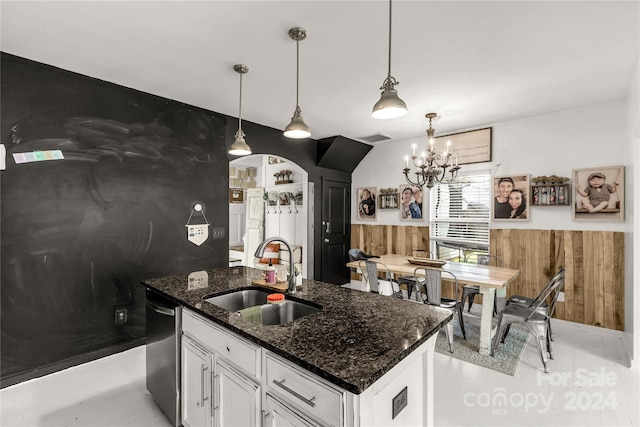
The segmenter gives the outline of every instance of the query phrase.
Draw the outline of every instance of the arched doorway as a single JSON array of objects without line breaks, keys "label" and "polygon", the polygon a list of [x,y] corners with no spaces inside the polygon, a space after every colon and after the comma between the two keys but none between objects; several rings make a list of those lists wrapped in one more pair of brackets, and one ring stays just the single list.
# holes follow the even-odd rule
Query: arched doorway
[{"label": "arched doorway", "polygon": [[300,262],[302,277],[308,277],[308,272],[314,270],[309,261],[313,245],[313,234],[308,231],[312,228],[313,221],[309,219],[310,207],[313,201],[309,194],[308,173],[295,163],[285,158],[272,155],[258,154],[235,159],[229,163],[229,185],[230,189],[229,226],[230,265],[254,266],[254,252],[260,242],[269,237],[279,236],[291,245],[301,247]]}]

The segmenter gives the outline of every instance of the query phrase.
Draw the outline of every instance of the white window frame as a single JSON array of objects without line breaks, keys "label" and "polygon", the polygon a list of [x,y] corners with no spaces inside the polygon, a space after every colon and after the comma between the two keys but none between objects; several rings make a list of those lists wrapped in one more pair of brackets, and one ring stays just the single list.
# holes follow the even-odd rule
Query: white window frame
[{"label": "white window frame", "polygon": [[[430,235],[431,249],[435,257],[441,257],[439,247],[451,249],[448,258],[463,261],[468,251],[488,251],[490,238],[489,233],[491,218],[491,174],[489,170],[478,170],[462,172],[452,184],[436,184],[430,191]],[[449,186],[469,180],[473,182],[474,191],[462,193],[460,198],[461,206],[459,210],[451,212],[451,206],[449,202]],[[463,226],[456,230],[456,236],[441,236],[442,231],[446,229],[448,234],[451,226]],[[480,226],[480,233],[473,231],[473,227],[469,227],[470,231],[466,234],[464,227],[473,225]],[[472,201],[471,198],[477,209],[468,209]]]}]

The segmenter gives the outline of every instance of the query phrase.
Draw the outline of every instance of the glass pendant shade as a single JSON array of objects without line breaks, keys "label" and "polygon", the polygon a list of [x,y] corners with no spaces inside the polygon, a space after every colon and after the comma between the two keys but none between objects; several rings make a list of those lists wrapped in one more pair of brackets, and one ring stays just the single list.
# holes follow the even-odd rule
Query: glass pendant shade
[{"label": "glass pendant shade", "polygon": [[240,128],[236,133],[234,142],[231,146],[228,152],[229,154],[234,155],[241,156],[248,155],[252,154],[251,148],[249,147],[244,138],[245,134]]},{"label": "glass pendant shade", "polygon": [[408,112],[405,102],[399,98],[397,91],[393,88],[385,88],[381,94],[379,101],[374,106],[372,110],[372,117],[378,119],[391,119],[403,116]]},{"label": "glass pendant shade", "polygon": [[301,109],[297,106],[293,116],[290,123],[286,127],[284,132],[284,136],[290,138],[294,139],[298,139],[307,138],[311,136],[311,132],[309,127],[305,123],[301,114]]}]

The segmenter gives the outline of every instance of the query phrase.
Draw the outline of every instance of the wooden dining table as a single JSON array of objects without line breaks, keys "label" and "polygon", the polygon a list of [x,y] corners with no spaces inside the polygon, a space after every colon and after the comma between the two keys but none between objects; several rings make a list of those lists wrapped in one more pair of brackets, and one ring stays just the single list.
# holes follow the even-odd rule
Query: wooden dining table
[{"label": "wooden dining table", "polygon": [[[490,355],[492,335],[492,323],[494,299],[494,294],[503,304],[506,294],[506,287],[520,274],[519,270],[501,267],[448,261],[441,266],[420,265],[408,262],[411,256],[392,254],[387,254],[370,260],[386,265],[396,278],[406,275],[414,275],[416,268],[426,268],[430,270],[451,272],[455,275],[461,285],[468,284],[477,285],[483,297],[480,325],[480,331],[479,352],[484,355]],[[351,261],[345,265],[350,268],[359,268],[361,261]],[[442,280],[447,280],[447,276],[443,276]]]}]

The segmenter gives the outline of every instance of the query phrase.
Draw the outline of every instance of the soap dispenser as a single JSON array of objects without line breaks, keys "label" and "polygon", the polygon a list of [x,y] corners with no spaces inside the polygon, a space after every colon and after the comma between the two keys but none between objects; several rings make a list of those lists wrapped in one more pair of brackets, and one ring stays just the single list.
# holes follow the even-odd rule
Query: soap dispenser
[{"label": "soap dispenser", "polygon": [[276,268],[272,265],[272,261],[270,260],[268,267],[266,269],[266,283],[269,284],[275,284],[276,282]]}]

